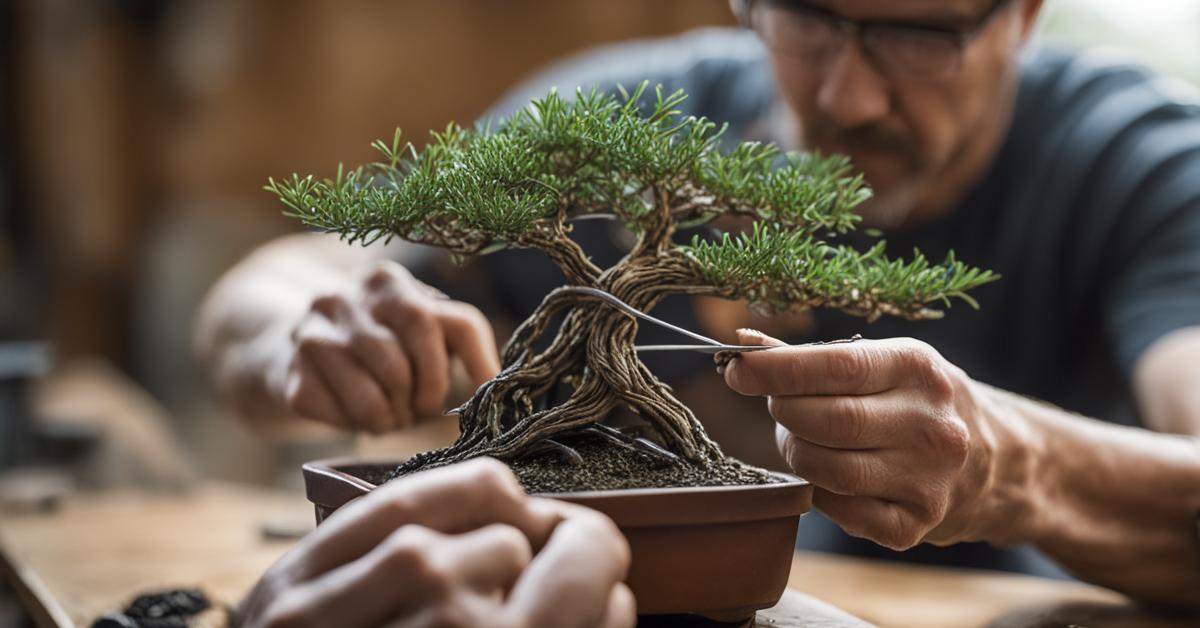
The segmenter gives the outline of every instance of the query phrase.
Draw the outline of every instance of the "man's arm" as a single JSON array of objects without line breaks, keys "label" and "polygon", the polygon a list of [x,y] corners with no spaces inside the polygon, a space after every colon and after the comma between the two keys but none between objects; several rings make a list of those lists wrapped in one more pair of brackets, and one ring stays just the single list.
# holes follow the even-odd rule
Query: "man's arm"
[{"label": "man's arm", "polygon": [[1167,334],[1151,345],[1134,366],[1134,387],[1143,423],[1148,427],[1160,432],[1200,436],[1200,327],[1189,327]]},{"label": "man's arm", "polygon": [[445,299],[392,260],[398,251],[381,246],[353,247],[327,235],[303,234],[280,238],[259,248],[223,276],[207,296],[198,316],[194,343],[198,354],[209,366],[218,394],[255,423],[299,415],[349,429],[363,429],[377,433],[409,425],[415,418],[440,415],[450,383],[450,355],[461,358],[476,386],[498,371],[498,359],[491,327],[480,312],[469,305]]},{"label": "man's arm", "polygon": [[[1102,423],[974,381],[924,343],[906,338],[827,345],[787,347],[742,355],[725,370],[727,384],[743,394],[768,396],[768,408],[778,423],[777,444],[791,468],[815,484],[814,505],[849,532],[899,550],[927,541],[941,546],[970,540],[1010,544],[1031,542],[1080,577],[1148,601],[1200,606],[1200,544],[1196,537],[1196,514],[1200,509],[1200,442],[1195,437],[1160,433]],[[1183,400],[1200,386],[1200,366],[1176,363],[1174,368],[1192,373],[1174,380],[1165,408],[1155,421],[1166,421],[1177,412],[1194,412],[1196,402]],[[742,343],[774,344],[775,340],[742,330]]]}]

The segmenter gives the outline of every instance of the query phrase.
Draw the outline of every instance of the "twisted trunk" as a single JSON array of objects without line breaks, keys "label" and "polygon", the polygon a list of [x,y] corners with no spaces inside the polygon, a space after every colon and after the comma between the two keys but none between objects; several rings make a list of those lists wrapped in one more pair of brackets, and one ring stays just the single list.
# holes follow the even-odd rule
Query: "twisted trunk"
[{"label": "twisted trunk", "polygon": [[[638,320],[597,299],[560,288],[550,293],[527,320],[518,327],[503,352],[501,373],[478,389],[473,397],[458,409],[461,435],[450,447],[418,455],[397,469],[394,476],[484,455],[511,461],[538,450],[539,444],[601,422],[613,410],[622,405],[643,419],[655,432],[666,449],[692,464],[704,467],[724,459],[720,447],[707,436],[697,418],[638,359],[634,344]],[[669,249],[674,224],[662,196],[658,212],[645,223],[639,241],[625,259],[601,273],[561,229],[525,242],[548,253],[571,283],[605,290],[635,308],[646,313],[671,293],[714,294],[715,289],[704,284],[691,260]],[[549,345],[540,351],[535,348],[556,316],[565,313],[565,318]],[[569,397],[557,406],[548,398],[564,385],[572,388]]]}]

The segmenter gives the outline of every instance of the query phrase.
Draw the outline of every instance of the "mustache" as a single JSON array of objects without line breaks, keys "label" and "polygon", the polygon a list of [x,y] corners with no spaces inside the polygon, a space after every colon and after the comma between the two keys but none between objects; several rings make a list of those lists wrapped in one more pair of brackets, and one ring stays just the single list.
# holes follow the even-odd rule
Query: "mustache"
[{"label": "mustache", "polygon": [[891,154],[901,158],[912,167],[919,167],[925,164],[925,159],[918,143],[908,134],[877,124],[871,124],[848,128],[844,128],[829,120],[821,120],[812,125],[807,135],[810,145],[819,146],[831,145],[848,150]]}]

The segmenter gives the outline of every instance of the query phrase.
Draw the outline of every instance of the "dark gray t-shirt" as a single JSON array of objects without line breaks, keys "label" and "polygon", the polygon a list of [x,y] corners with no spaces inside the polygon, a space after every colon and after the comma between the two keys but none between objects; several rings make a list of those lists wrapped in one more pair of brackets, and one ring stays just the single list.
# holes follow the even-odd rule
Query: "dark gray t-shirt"
[{"label": "dark gray t-shirt", "polygon": [[[928,342],[976,379],[1098,418],[1125,423],[1137,423],[1129,384],[1134,363],[1151,343],[1172,330],[1200,324],[1200,97],[1136,66],[1061,48],[1036,46],[1025,52],[1013,123],[996,159],[977,186],[947,216],[905,234],[886,234],[890,254],[908,257],[915,246],[937,260],[953,249],[961,260],[999,272],[1003,278],[972,293],[983,306],[977,311],[958,303],[943,320],[917,323],[884,318],[873,323],[837,313],[817,312],[816,337],[833,338],[859,333],[869,337],[911,336]],[[633,86],[644,79],[689,93],[683,112],[730,124],[729,141],[766,138],[776,97],[764,50],[750,32],[711,28],[670,39],[612,46],[560,64],[515,90],[492,110],[499,117],[556,87],[562,92],[591,87]],[[514,316],[526,314],[560,276],[534,252],[498,257],[487,265]],[[611,262],[618,254],[601,227],[591,227],[579,236],[601,262]],[[688,324],[690,312],[669,303],[660,312]]]},{"label": "dark gray t-shirt", "polygon": [[[1175,88],[1142,68],[1060,48],[1034,46],[1025,54],[1013,122],[994,162],[975,188],[947,216],[905,234],[888,234],[889,253],[907,257],[915,246],[937,260],[953,249],[961,260],[999,272],[1003,278],[974,292],[981,310],[958,304],[942,320],[916,323],[884,318],[873,323],[834,312],[816,312],[815,338],[910,336],[926,341],[978,380],[1090,416],[1127,424],[1137,423],[1129,378],[1141,352],[1162,335],[1183,327],[1200,325],[1200,103],[1194,92]],[[644,79],[689,93],[684,112],[731,124],[727,140],[765,139],[776,100],[765,52],[750,33],[722,29],[698,31],[677,38],[612,46],[562,63],[515,90],[491,111],[500,118],[555,86],[562,92],[591,87],[633,86]],[[488,294],[458,295],[487,302],[517,320],[523,319],[562,278],[539,252],[513,251],[492,255],[480,266],[487,277]],[[945,549],[923,546],[905,555],[909,559],[1046,572],[1026,553],[1003,552],[974,544]],[[594,221],[579,224],[575,236],[600,264],[614,263],[621,253],[614,227]],[[683,379],[713,377],[708,361],[654,357],[647,365],[679,390]],[[802,530],[802,545],[875,555],[889,553],[826,528]],[[695,330],[697,322],[685,298],[665,301],[655,313]],[[644,342],[676,342],[681,339],[643,327]],[[744,426],[758,425],[747,410]],[[822,520],[806,516],[810,528]],[[788,337],[793,343],[814,338]]]}]

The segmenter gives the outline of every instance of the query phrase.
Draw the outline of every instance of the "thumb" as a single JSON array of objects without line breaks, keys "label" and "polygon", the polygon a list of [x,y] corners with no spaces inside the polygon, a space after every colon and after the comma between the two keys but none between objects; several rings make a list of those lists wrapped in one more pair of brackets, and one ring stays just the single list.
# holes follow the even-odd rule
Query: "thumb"
[{"label": "thumb", "polygon": [[738,342],[743,345],[776,346],[783,346],[787,343],[756,330],[747,328],[741,328],[736,331]]},{"label": "thumb", "polygon": [[[742,356],[737,353],[732,353],[718,361],[718,373],[724,376],[727,385],[736,391],[744,391],[745,379],[754,377],[753,373],[741,373],[745,366],[742,362]],[[739,344],[755,346],[787,346],[784,342],[753,329],[742,328],[735,331]]]}]

